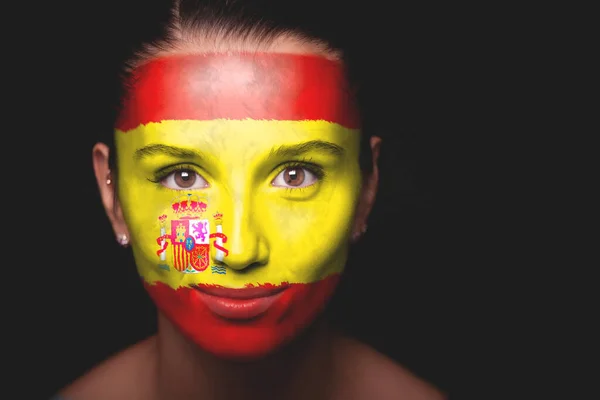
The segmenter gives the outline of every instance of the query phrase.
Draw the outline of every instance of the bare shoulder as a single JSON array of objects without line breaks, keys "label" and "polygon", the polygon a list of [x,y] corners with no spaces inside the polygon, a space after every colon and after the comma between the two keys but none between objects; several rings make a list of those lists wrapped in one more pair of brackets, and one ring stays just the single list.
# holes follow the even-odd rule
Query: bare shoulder
[{"label": "bare shoulder", "polygon": [[357,340],[346,337],[340,337],[336,346],[337,359],[341,363],[340,372],[341,370],[340,382],[344,382],[342,392],[340,398],[365,399],[374,398],[384,400],[390,399],[399,400],[443,400],[448,397],[432,385],[419,378],[390,358],[371,347]]},{"label": "bare shoulder", "polygon": [[155,338],[151,337],[113,356],[94,368],[61,391],[60,393],[66,400],[125,399],[151,399],[152,386],[147,383],[152,381],[152,377],[154,373],[156,364],[155,347]]}]

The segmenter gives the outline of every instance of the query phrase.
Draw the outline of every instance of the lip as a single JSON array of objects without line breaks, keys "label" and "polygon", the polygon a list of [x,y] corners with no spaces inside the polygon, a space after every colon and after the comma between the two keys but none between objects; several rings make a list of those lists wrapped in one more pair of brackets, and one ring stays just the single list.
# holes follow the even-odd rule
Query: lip
[{"label": "lip", "polygon": [[281,297],[287,286],[282,286],[270,288],[247,288],[239,289],[197,286],[195,288],[200,298],[211,312],[223,318],[234,320],[248,320],[256,317],[264,313]]}]

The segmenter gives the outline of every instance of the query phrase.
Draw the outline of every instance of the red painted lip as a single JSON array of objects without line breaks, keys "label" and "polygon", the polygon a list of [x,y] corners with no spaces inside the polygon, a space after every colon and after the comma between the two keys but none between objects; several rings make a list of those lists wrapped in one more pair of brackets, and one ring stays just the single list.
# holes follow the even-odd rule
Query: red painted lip
[{"label": "red painted lip", "polygon": [[217,315],[227,319],[238,320],[247,320],[258,316],[264,313],[275,303],[287,286],[282,286],[271,288],[250,288],[238,289],[196,286],[195,288],[201,299],[210,311]]},{"label": "red painted lip", "polygon": [[261,297],[266,297],[274,295],[286,289],[289,286],[280,286],[267,288],[263,287],[249,288],[228,288],[204,286],[199,285],[194,288],[204,293],[214,296],[233,299],[253,299]]}]

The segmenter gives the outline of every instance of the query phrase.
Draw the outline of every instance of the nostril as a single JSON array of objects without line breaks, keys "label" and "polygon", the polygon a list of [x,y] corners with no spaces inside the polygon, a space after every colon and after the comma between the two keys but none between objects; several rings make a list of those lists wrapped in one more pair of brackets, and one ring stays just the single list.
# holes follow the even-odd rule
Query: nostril
[{"label": "nostril", "polygon": [[259,262],[252,262],[244,267],[243,269],[237,271],[241,273],[246,273],[252,271],[256,268],[260,267],[260,266],[264,265],[263,263]]},{"label": "nostril", "polygon": [[250,264],[245,268],[248,269],[254,269],[254,268],[262,266],[263,264],[259,262],[254,262]]},{"label": "nostril", "polygon": [[235,270],[239,273],[245,273],[251,271],[255,270],[254,269],[264,265],[266,263],[258,262],[253,262],[244,266],[243,268],[238,268],[240,267],[233,266],[227,263],[227,260],[221,261],[223,262],[215,260],[214,262],[214,266],[218,267],[222,267]]}]

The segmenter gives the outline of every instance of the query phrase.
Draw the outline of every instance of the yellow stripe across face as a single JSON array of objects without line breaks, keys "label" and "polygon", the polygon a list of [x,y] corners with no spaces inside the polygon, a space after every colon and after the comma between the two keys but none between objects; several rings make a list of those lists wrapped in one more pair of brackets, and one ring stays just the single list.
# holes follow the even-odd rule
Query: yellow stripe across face
[{"label": "yellow stripe across face", "polygon": [[[360,189],[360,172],[358,164],[359,132],[327,121],[269,121],[237,120],[187,121],[151,123],[126,132],[116,131],[119,175],[119,196],[132,239],[132,247],[140,275],[149,283],[160,281],[174,288],[196,284],[212,284],[230,287],[243,287],[250,285],[315,282],[343,270],[346,259],[348,237]],[[224,245],[231,253],[224,261],[235,265],[223,274],[213,273],[211,268],[215,263],[214,239],[210,240],[210,263],[206,270],[192,275],[175,270],[173,246],[170,240],[162,262],[156,252],[160,247],[156,242],[161,233],[160,215],[166,215],[165,232],[171,234],[171,221],[178,219],[171,207],[176,198],[189,193],[201,197],[208,205],[201,218],[209,221],[211,234],[216,232],[215,213],[223,214],[221,230],[229,239]],[[266,161],[274,149],[314,140],[333,143],[344,149],[344,155],[337,158],[318,152],[303,155],[302,159],[321,165],[327,173],[322,181],[303,190],[274,187],[270,184],[278,172],[277,165]],[[198,157],[185,161],[209,182],[210,187],[187,192],[169,189],[150,181],[155,171],[183,161],[168,155],[157,155],[140,160],[135,157],[137,150],[155,144],[161,144],[198,151]],[[246,262],[260,261],[263,265],[251,268],[240,268]],[[283,159],[279,161],[298,161]]]}]

